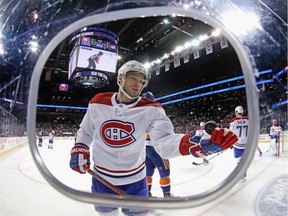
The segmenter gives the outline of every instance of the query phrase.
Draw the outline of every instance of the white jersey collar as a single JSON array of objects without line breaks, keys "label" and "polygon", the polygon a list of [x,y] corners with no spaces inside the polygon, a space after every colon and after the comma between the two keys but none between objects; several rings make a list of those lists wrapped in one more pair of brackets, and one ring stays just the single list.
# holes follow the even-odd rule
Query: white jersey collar
[{"label": "white jersey collar", "polygon": [[115,106],[117,107],[122,104],[123,105],[124,105],[129,108],[132,107],[134,107],[141,99],[141,97],[137,97],[136,99],[131,102],[127,103],[119,102],[117,99],[117,97],[118,93],[114,93],[112,96],[111,101],[113,106],[115,107]]}]

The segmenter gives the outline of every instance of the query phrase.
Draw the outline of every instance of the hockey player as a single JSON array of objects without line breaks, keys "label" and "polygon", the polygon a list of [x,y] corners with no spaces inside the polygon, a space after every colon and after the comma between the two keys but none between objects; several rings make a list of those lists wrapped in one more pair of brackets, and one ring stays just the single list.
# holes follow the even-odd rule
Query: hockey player
[{"label": "hockey player", "polygon": [[55,132],[53,129],[49,134],[49,138],[48,149],[53,149],[54,137]]},{"label": "hockey player", "polygon": [[276,119],[273,119],[271,129],[270,127],[270,131],[269,135],[271,140],[270,145],[270,149],[272,149],[272,150],[276,156],[277,154],[277,150],[279,147],[279,139],[278,135],[282,130],[281,126],[278,124]]},{"label": "hockey player", "polygon": [[[195,132],[194,138],[196,138],[200,140],[202,136],[203,136],[207,134],[205,130],[205,124],[204,122],[200,122],[200,128],[198,128]],[[209,161],[208,161],[206,156],[203,156],[203,164],[205,165],[209,165]]]},{"label": "hockey player", "polygon": [[101,52],[100,50],[98,54],[95,54],[89,57],[88,60],[89,64],[88,64],[87,68],[94,69],[95,71],[96,67],[96,63],[99,64],[100,59],[103,54],[102,50]]},{"label": "hockey player", "polygon": [[[170,120],[167,116],[161,104],[139,96],[144,88],[148,85],[148,71],[143,64],[135,60],[131,60],[122,65],[118,71],[117,82],[119,88],[118,92],[102,93],[96,94],[89,103],[87,111],[80,125],[77,135],[76,142],[71,151],[70,166],[72,169],[82,174],[87,172],[90,168],[90,148],[93,152],[93,169],[95,173],[119,188],[129,195],[148,197],[148,192],[146,184],[145,159],[145,141],[146,135],[148,132],[155,149],[162,157],[167,159],[183,155],[191,155],[195,157],[201,157],[221,151],[228,148],[237,141],[237,136],[227,129],[227,130],[216,128],[213,133],[210,139],[194,140],[190,134],[175,134]],[[116,194],[116,192],[107,187],[94,177],[92,183],[92,192],[111,194]],[[99,206],[95,206],[95,209],[100,212],[112,212],[118,208]],[[138,209],[122,209],[122,212],[127,215],[144,212]]]},{"label": "hockey player", "polygon": [[[151,141],[149,134],[147,134],[145,143],[146,147],[146,159],[145,163],[146,167],[146,181],[148,189],[149,195],[150,196],[152,196],[151,191],[152,187],[153,175],[156,168],[157,168],[160,177],[160,181],[159,181],[163,194],[164,197],[172,197],[171,192],[170,167],[170,163],[168,159],[163,159],[155,150]],[[150,92],[146,92],[142,94],[142,97],[150,99],[154,101],[155,101],[155,99],[154,95]]]},{"label": "hockey player", "polygon": [[38,133],[38,146],[41,147],[42,147],[43,139],[43,137],[44,133],[42,129],[40,129],[40,131]]},{"label": "hockey player", "polygon": [[[243,116],[244,110],[242,106],[237,106],[235,109],[235,118],[233,118],[230,122],[230,127],[229,129],[234,132],[237,136],[238,137],[238,141],[233,145],[234,149],[234,156],[237,160],[237,165],[240,161],[240,159],[241,159],[247,144],[248,135],[248,131],[249,121],[247,116]],[[244,182],[246,179],[246,173],[245,173],[242,179]]]}]

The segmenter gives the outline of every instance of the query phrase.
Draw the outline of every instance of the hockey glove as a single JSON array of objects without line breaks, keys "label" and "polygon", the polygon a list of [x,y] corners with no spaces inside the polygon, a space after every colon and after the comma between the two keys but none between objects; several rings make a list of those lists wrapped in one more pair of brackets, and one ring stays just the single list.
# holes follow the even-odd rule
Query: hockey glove
[{"label": "hockey glove", "polygon": [[183,155],[191,154],[195,157],[202,157],[215,153],[220,152],[228,148],[238,141],[238,139],[236,135],[232,132],[227,129],[222,129],[216,128],[213,132],[211,136],[203,136],[200,140],[193,137],[187,135],[182,138],[180,145],[180,153]]},{"label": "hockey glove", "polygon": [[76,143],[74,147],[71,150],[70,168],[82,174],[86,173],[86,171],[90,169],[90,154],[89,147],[84,144],[80,143]]},{"label": "hockey glove", "polygon": [[205,139],[205,137],[204,137],[199,141],[195,139],[192,138],[188,141],[196,143],[198,141],[198,145],[193,146],[190,148],[190,152],[193,156],[197,157],[201,157],[209,155],[215,153],[220,152],[228,148],[237,142],[238,138],[237,137],[233,132],[228,130],[229,129],[222,129],[216,128],[218,129],[214,129],[214,130],[210,138],[211,139]]}]

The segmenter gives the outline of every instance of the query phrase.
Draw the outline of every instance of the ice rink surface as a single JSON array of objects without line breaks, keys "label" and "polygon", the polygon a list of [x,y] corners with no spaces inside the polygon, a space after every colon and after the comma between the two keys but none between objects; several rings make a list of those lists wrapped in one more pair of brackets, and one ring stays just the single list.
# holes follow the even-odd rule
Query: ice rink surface
[{"label": "ice rink surface", "polygon": [[[163,215],[172,216],[176,215],[179,216],[211,216],[252,216],[256,215],[263,216],[287,216],[288,188],[287,180],[288,178],[288,167],[287,152],[282,153],[280,157],[275,157],[269,149],[269,143],[258,143],[263,153],[261,158],[256,150],[254,159],[248,170],[246,181],[240,181],[226,194],[207,204],[188,209],[178,209],[172,210],[166,209],[157,211]],[[28,144],[26,144],[0,157],[0,169],[1,173],[0,184],[0,197],[1,203],[0,212],[0,216],[35,216],[39,215],[44,216],[60,216],[99,215],[95,211],[93,205],[76,201],[63,195],[52,187],[42,176],[35,165],[30,152]],[[203,192],[212,187],[220,183],[223,179],[229,175],[236,165],[236,162],[233,156],[233,150],[229,149],[220,155],[212,159],[209,165],[204,165],[198,166],[192,165],[193,161],[202,163],[202,159],[197,159],[190,156],[175,158],[170,160],[171,170],[171,179],[172,193],[176,196],[188,196]],[[73,138],[68,138],[64,140],[55,140],[54,149],[48,149],[47,145],[48,140],[44,138],[44,144],[39,149],[41,156],[47,167],[54,175],[58,179],[68,186],[83,191],[90,192],[91,178],[89,174],[79,174],[73,171],[69,168],[70,150],[74,142]],[[152,194],[155,196],[162,197],[162,192],[159,183],[159,176],[156,170],[154,176]]]}]

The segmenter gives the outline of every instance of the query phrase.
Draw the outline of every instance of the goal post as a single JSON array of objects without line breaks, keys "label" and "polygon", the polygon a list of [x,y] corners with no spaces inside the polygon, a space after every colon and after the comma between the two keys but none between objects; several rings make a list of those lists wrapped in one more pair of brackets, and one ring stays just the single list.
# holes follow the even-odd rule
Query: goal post
[{"label": "goal post", "polygon": [[282,132],[278,132],[279,144],[278,152],[278,156],[282,155],[280,154],[286,152],[287,152],[288,148],[287,150],[288,140],[288,131],[280,131]]}]

